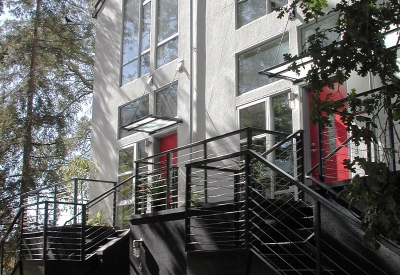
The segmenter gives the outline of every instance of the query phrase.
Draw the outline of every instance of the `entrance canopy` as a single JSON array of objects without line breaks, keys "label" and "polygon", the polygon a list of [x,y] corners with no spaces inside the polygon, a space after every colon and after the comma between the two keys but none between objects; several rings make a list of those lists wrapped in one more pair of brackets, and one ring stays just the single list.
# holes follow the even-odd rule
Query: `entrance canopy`
[{"label": "entrance canopy", "polygon": [[122,128],[128,131],[132,131],[145,132],[151,134],[155,133],[164,129],[178,124],[183,122],[181,119],[165,117],[162,117],[154,115],[149,115],[125,125],[120,128]]}]

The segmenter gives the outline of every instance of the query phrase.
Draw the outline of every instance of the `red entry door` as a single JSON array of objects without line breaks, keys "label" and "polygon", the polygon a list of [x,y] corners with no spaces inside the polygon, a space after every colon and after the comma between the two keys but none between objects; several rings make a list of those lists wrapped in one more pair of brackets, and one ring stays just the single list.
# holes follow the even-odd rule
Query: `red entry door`
[{"label": "red entry door", "polygon": [[[340,115],[335,113],[331,118],[332,126],[330,127],[326,127],[322,132],[322,154],[324,158],[336,149],[341,146],[348,136],[345,125],[340,119]],[[341,181],[350,179],[350,171],[344,167],[343,161],[349,158],[349,151],[348,144],[339,150],[330,158],[324,162],[323,170],[324,172],[324,182],[329,183]],[[319,163],[318,132],[318,125],[311,124],[310,131],[311,152],[311,156],[312,168]],[[346,97],[344,86],[337,83],[335,83],[335,87],[332,89],[324,87],[320,95],[321,99],[325,99],[331,93],[331,100],[338,100]],[[313,175],[316,179],[320,179],[319,169],[316,169],[313,173]],[[311,91],[309,97],[310,102],[313,94]],[[326,112],[321,114],[325,116]]]},{"label": "red entry door", "polygon": [[[168,200],[171,208],[177,208],[177,201],[178,193],[176,184],[177,176],[174,172],[178,171],[173,166],[177,166],[177,152],[174,152],[170,158],[172,157],[172,161],[170,164],[172,170],[167,171],[167,155],[160,155],[160,162],[163,164],[161,168],[163,172],[162,172],[161,176],[165,179],[165,183],[169,185],[170,190],[168,196]],[[177,134],[176,133],[160,138],[160,153],[176,148],[177,148]],[[170,182],[168,183],[166,182],[167,176],[167,172],[170,173]]]},{"label": "red entry door", "polygon": [[[177,148],[177,133],[175,133],[161,138],[159,139],[160,143],[160,153],[176,148]],[[174,152],[173,155],[173,160],[171,164],[174,165],[178,164],[177,163],[177,152]],[[160,162],[166,164],[167,157],[166,155],[162,155],[161,157],[160,155]]]}]

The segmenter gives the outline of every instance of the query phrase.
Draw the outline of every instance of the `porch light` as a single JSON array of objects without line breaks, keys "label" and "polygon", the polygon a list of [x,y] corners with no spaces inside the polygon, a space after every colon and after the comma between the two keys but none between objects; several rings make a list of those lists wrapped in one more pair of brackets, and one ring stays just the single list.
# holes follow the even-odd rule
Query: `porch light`
[{"label": "porch light", "polygon": [[[306,76],[309,70],[311,69],[312,61],[311,57],[302,57],[293,61],[289,61],[272,67],[267,69],[265,69],[259,72],[260,75],[266,75],[271,78],[273,77],[280,78],[292,81],[293,83],[297,83],[302,81]],[[293,71],[289,70],[289,68],[293,63],[295,62],[299,71],[298,73]]]},{"label": "porch light", "polygon": [[121,128],[128,131],[132,131],[145,132],[151,134],[160,131],[164,129],[178,124],[184,122],[180,119],[166,117],[162,117],[153,115],[149,115],[140,119],[123,126]]},{"label": "porch light", "polygon": [[132,246],[133,250],[133,256],[137,258],[140,257],[140,249],[142,245],[143,241],[142,237],[140,240],[133,240]]}]

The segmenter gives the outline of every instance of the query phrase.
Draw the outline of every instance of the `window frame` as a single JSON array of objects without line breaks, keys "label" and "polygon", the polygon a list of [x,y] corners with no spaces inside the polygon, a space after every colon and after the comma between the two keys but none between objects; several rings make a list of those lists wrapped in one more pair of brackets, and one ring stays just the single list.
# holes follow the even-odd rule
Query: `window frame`
[{"label": "window frame", "polygon": [[[291,43],[290,36],[288,31],[283,31],[285,32],[281,33],[274,37],[267,40],[261,42],[253,46],[246,48],[245,49],[241,51],[236,53],[235,59],[236,67],[236,89],[235,94],[236,92],[236,97],[245,95],[245,94],[273,84],[283,79],[276,78],[275,80],[263,85],[254,88],[244,92],[240,93],[240,68],[239,59],[241,55],[248,53],[256,49],[274,42],[279,41],[279,44],[280,43],[282,35],[287,38],[288,47],[288,51],[283,53],[282,56],[286,53],[290,53],[290,47]],[[274,64],[274,66],[281,64],[283,64],[284,60],[282,62]],[[258,71],[262,71],[260,70],[265,69],[267,68],[263,68]],[[287,39],[283,39],[282,41],[286,40]],[[279,47],[279,51],[281,50]],[[258,72],[257,70],[257,74],[258,76]],[[264,77],[268,78],[267,76]]]},{"label": "window frame", "polygon": [[[246,2],[248,0],[236,0],[235,3],[235,29],[239,29],[245,26],[250,24],[255,21],[260,19],[267,15],[275,11],[272,8],[272,2],[275,2],[271,0],[265,0],[266,4],[265,9],[265,13],[261,16],[251,20],[248,22],[242,25],[239,25],[239,4]],[[289,4],[289,1],[287,1],[288,3],[283,6],[286,6]]]},{"label": "window frame", "polygon": [[[123,135],[123,132],[121,127],[125,125],[120,125],[122,124],[121,109],[133,103],[141,100],[147,97],[148,106],[147,111],[147,115],[149,115],[150,113],[150,96],[148,93],[146,94],[128,102],[118,107],[118,131],[117,136],[118,134],[118,140],[130,136],[135,133],[133,131],[132,134]],[[136,119],[137,120],[141,118]],[[145,116],[142,117],[145,117],[146,115]]]},{"label": "window frame", "polygon": [[178,81],[173,81],[167,85],[160,88],[155,91],[154,92],[154,114],[157,116],[166,117],[170,117],[158,114],[157,109],[157,94],[161,92],[169,90],[172,86],[176,85],[176,110],[174,110],[176,114],[176,115],[172,117],[175,118],[177,117],[178,109],[178,89],[179,91]]},{"label": "window frame", "polygon": [[[158,49],[174,39],[177,39],[178,47],[177,51],[178,51],[179,51],[179,0],[174,0],[176,1],[177,9],[177,15],[176,13],[177,19],[177,32],[167,37],[160,41],[158,41],[159,29],[159,20],[158,20],[160,4],[160,0],[155,0],[156,2],[155,24],[155,48],[154,61],[155,67],[156,69],[161,67],[169,63],[178,58],[178,57],[174,59],[160,65],[158,65]],[[177,52],[177,56],[179,55],[178,52]]]}]

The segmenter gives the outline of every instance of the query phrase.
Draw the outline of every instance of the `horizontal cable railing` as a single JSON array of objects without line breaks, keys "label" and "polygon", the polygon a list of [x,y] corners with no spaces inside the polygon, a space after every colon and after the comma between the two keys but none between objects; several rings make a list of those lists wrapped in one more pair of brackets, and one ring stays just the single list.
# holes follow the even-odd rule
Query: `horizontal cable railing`
[{"label": "horizontal cable railing", "polygon": [[[251,150],[240,152],[187,164],[187,198],[186,202],[187,214],[186,222],[187,230],[186,242],[187,250],[210,250],[236,248],[249,248],[272,268],[281,274],[394,274],[374,262],[379,256],[377,251],[363,246],[361,225],[359,221],[341,207],[329,201],[298,180],[301,176],[297,169],[286,169],[290,166]],[[205,195],[216,190],[216,201],[206,203]],[[303,163],[298,157],[303,154],[295,153],[289,158],[291,163]],[[314,200],[313,206],[301,199],[306,196]],[[274,199],[271,198],[271,189],[276,192]],[[207,186],[203,183],[207,174]],[[295,148],[289,152],[298,152]],[[279,193],[282,189],[288,191]]]},{"label": "horizontal cable railing", "polygon": [[[1,240],[1,274],[10,274],[19,260],[47,260],[58,259],[81,260],[87,249],[85,245],[85,236],[89,236],[90,232],[85,232],[86,221],[96,220],[100,209],[110,208],[115,210],[115,190],[106,192],[94,200],[90,201],[93,194],[89,194],[89,186],[95,187],[101,190],[112,190],[116,182],[76,178],[51,185],[46,188],[35,190],[22,194],[25,203],[20,208]],[[103,199],[108,196],[108,201],[95,209],[86,205],[99,203],[99,198]],[[113,216],[108,218],[108,226],[113,226]]]},{"label": "horizontal cable railing", "polygon": [[[267,153],[267,149],[278,143],[290,134],[280,132],[251,128],[247,128],[237,131],[163,152],[141,159],[135,162],[136,167],[135,171],[136,179],[134,192],[135,202],[135,214],[144,214],[173,208],[184,207],[185,201],[185,165],[192,162],[210,158],[239,151],[242,149],[250,147],[262,153]],[[213,195],[206,194],[215,191],[214,187],[210,186],[205,189],[205,200],[214,200]],[[283,143],[277,146],[282,149],[291,145]],[[132,190],[126,190],[126,197],[130,196]],[[119,205],[123,206],[125,202],[125,198]],[[207,171],[203,177],[208,178]],[[240,162],[233,165],[240,165]]]}]

